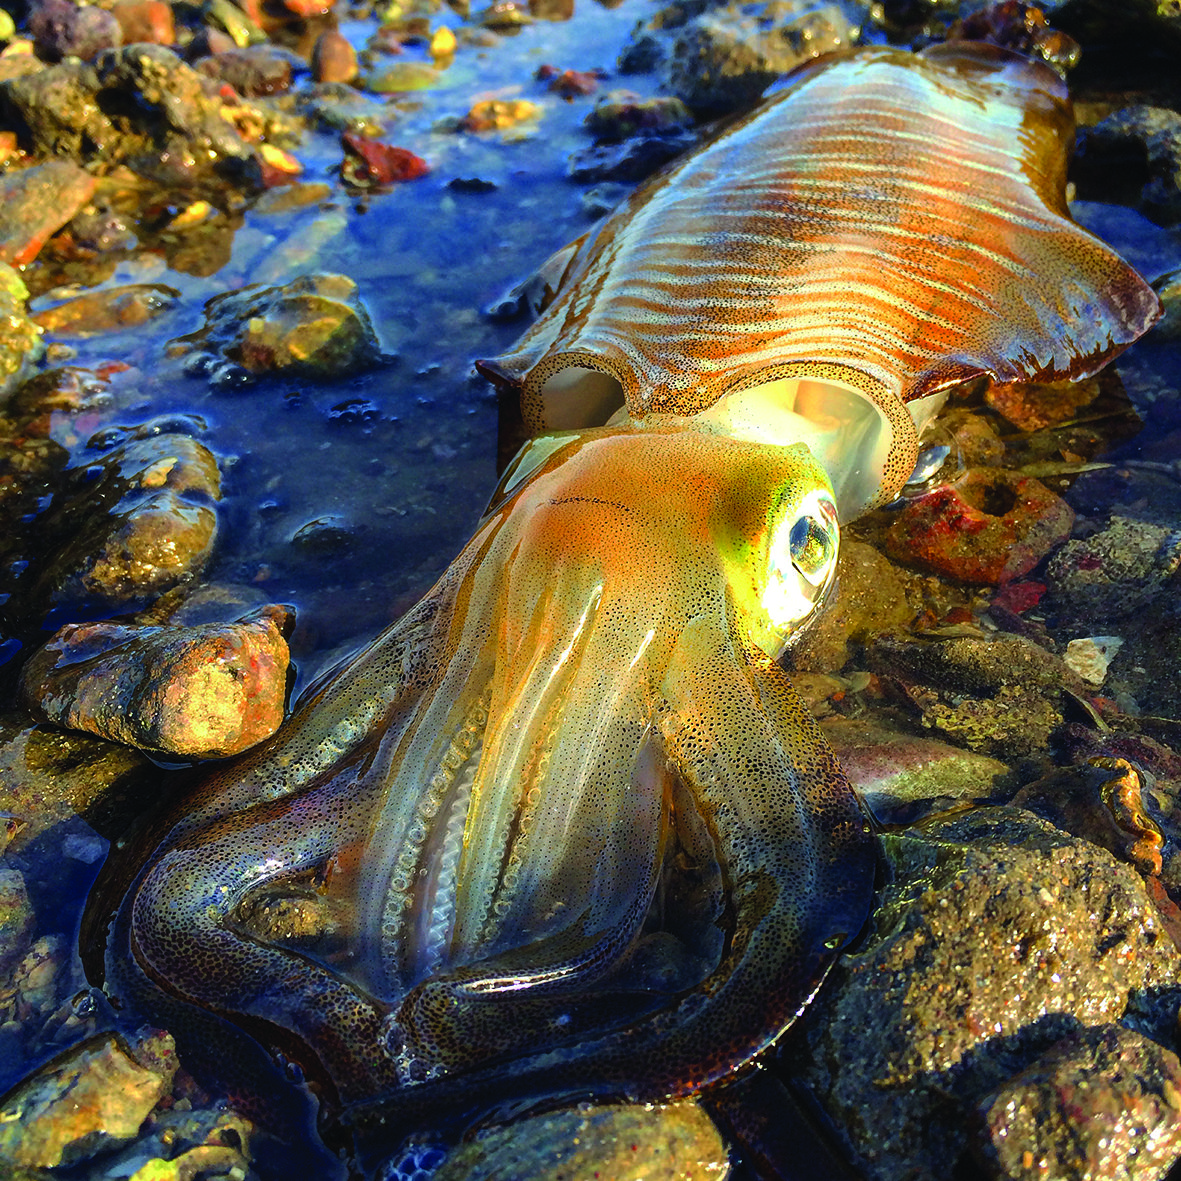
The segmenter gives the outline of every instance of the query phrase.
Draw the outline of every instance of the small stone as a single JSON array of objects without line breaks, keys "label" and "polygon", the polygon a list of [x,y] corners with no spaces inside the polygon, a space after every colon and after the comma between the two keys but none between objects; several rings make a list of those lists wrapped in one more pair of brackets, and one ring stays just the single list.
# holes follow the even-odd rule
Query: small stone
[{"label": "small stone", "polygon": [[88,61],[104,50],[119,47],[122,43],[122,31],[118,21],[111,13],[92,5],[76,5],[67,0],[33,0],[28,17],[28,29],[35,41],[40,56],[49,61],[58,61],[67,56],[75,57]]},{"label": "small stone", "polygon": [[317,38],[311,57],[311,67],[313,80],[318,83],[350,83],[357,77],[358,71],[357,55],[351,43],[336,30],[326,30]]},{"label": "small stone", "polygon": [[5,262],[0,262],[0,322],[6,326],[0,337],[0,394],[7,392],[19,383],[26,374],[30,362],[36,359],[41,350],[41,333],[26,313],[27,290],[18,273]]},{"label": "small stone", "polygon": [[529,120],[536,119],[541,112],[535,103],[522,99],[489,99],[476,102],[461,121],[462,129],[473,132],[500,131],[511,129]]},{"label": "small stone", "polygon": [[109,1034],[90,1040],[75,1048],[66,1060],[52,1062],[9,1093],[0,1114],[0,1157],[12,1165],[28,1168],[54,1168],[89,1159],[97,1153],[134,1138],[150,1112],[170,1088],[177,1064],[168,1038],[169,1055],[145,1065],[121,1037]]},{"label": "small stone", "polygon": [[1122,638],[1115,636],[1096,636],[1070,640],[1063,657],[1066,664],[1087,683],[1096,687],[1102,685],[1106,677],[1109,665],[1124,643]]},{"label": "small stone", "polygon": [[560,1181],[571,1178],[610,1178],[614,1181],[723,1181],[729,1171],[728,1153],[717,1130],[702,1109],[691,1100],[672,1103],[640,1106],[584,1106],[529,1118],[490,1130],[454,1151],[432,1175],[432,1181],[493,1181],[504,1176],[527,1177],[532,1181]]},{"label": "small stone", "polygon": [[237,367],[244,378],[274,372],[319,379],[341,378],[376,364],[381,355],[374,328],[358,296],[356,283],[344,275],[321,273],[300,276],[280,288],[255,284],[212,298],[206,305],[206,322],[203,330],[172,342],[174,350],[196,350],[221,356]]},{"label": "small stone", "polygon": [[4,215],[0,228],[0,261],[23,267],[34,259],[50,236],[69,221],[91,199],[97,183],[95,177],[68,160],[49,160],[26,168],[15,169],[0,176],[0,202]]},{"label": "small stone", "polygon": [[176,307],[180,297],[179,290],[160,284],[133,284],[85,293],[34,314],[31,319],[45,331],[59,337],[86,337],[138,328]]},{"label": "small stone", "polygon": [[1035,479],[1018,477],[994,468],[969,469],[956,484],[940,487],[906,504],[887,533],[887,550],[889,557],[970,583],[1000,585],[1025,576],[1055,546],[1069,537],[1075,516],[1068,504]]},{"label": "small stone", "polygon": [[1019,1074],[983,1099],[977,1108],[984,1127],[976,1147],[980,1160],[998,1181],[1033,1181],[1037,1178],[1125,1181],[1160,1181],[1181,1154],[1181,1063],[1176,1054],[1134,1031],[1115,1025],[1103,1025],[1065,1037]]},{"label": "small stone", "polygon": [[291,88],[293,74],[291,61],[283,51],[269,45],[258,45],[234,49],[195,61],[194,68],[207,76],[229,84],[240,95],[250,98],[284,93]]},{"label": "small stone", "polygon": [[846,773],[880,824],[914,823],[929,811],[950,806],[954,802],[989,798],[997,778],[1008,773],[1009,767],[999,760],[970,752],[934,739],[899,733],[852,718],[833,717],[822,721],[821,728]]},{"label": "small stone", "polygon": [[353,132],[345,132],[342,136],[342,143],[347,152],[342,168],[342,177],[350,184],[361,187],[387,185],[421,178],[430,172],[429,164],[406,149],[390,145]]},{"label": "small stone", "polygon": [[238,622],[184,627],[135,627],[106,622],[66,625],[25,665],[20,690],[27,705],[45,720],[140,748],[192,758],[220,758],[239,753],[273,734],[283,719],[288,652],[284,634],[292,623],[287,609],[267,606]]},{"label": "small stone", "polygon": [[[1112,114],[1081,134],[1072,175],[1077,171],[1081,195],[1115,200],[1138,199],[1141,212],[1161,225],[1171,225],[1181,221],[1181,114],[1164,107],[1134,105]],[[1138,185],[1138,194],[1129,194],[1126,189]]]},{"label": "small stone", "polygon": [[170,46],[176,41],[175,25],[171,6],[163,0],[119,0],[110,11],[121,27],[123,43],[153,43]]}]

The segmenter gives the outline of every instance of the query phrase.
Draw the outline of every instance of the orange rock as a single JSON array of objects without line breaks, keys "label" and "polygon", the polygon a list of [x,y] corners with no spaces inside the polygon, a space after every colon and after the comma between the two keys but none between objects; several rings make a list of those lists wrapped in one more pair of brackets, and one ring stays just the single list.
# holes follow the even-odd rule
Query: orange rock
[{"label": "orange rock", "polygon": [[22,676],[21,692],[28,706],[45,720],[129,745],[194,758],[226,757],[251,747],[274,732],[283,719],[289,654],[284,634],[292,620],[288,609],[269,605],[236,622],[191,626],[138,627],[110,622],[66,625],[29,661]]},{"label": "orange rock", "polygon": [[162,0],[119,0],[111,10],[122,31],[124,44],[153,43],[171,46],[175,41],[175,24],[171,7]]}]

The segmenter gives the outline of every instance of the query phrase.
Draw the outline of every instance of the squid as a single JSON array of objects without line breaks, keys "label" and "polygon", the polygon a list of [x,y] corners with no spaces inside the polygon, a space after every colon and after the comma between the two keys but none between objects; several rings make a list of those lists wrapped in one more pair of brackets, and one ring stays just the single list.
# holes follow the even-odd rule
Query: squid
[{"label": "squid", "polygon": [[538,317],[511,352],[478,367],[520,403],[535,436],[507,471],[472,539],[425,599],[313,693],[271,741],[214,774],[156,842],[126,896],[108,958],[128,988],[170,1015],[200,1011],[242,1026],[296,1053],[333,1088],[355,1124],[419,1127],[511,1100],[688,1094],[732,1078],[777,1042],[870,914],[876,841],[856,795],[777,660],[821,606],[833,580],[841,522],[894,496],[913,470],[922,431],[952,387],[981,373],[1003,381],[1079,378],[1095,371],[1148,328],[1159,312],[1153,292],[1115,253],[1071,221],[1063,193],[1073,123],[1064,85],[1047,67],[987,46],[964,44],[911,53],[877,48],[819,60],[792,75],[759,108],[650,183],[553,259],[522,290]]}]

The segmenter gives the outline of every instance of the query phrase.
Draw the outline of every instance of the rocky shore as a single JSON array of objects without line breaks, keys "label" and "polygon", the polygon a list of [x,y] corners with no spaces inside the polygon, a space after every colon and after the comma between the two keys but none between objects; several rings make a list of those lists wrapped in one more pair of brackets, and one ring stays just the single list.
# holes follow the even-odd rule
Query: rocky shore
[{"label": "rocky shore", "polygon": [[[544,258],[795,65],[851,44],[978,38],[1044,58],[1070,81],[1080,128],[1070,185],[1074,214],[1155,282],[1167,309],[1159,327],[1102,375],[1074,387],[968,386],[955,392],[902,499],[845,530],[836,601],[785,662],[882,830],[883,864],[875,919],[760,1076],[701,1103],[570,1110],[483,1132],[448,1158],[425,1138],[385,1165],[385,1178],[813,1176],[809,1162],[836,1159],[865,1181],[1166,1178],[1181,1157],[1181,148],[1181,15],[1152,1],[974,5],[947,0],[709,2],[505,0],[477,9],[464,0],[4,1],[0,11],[0,1090],[0,1172],[21,1180],[273,1178],[290,1169],[267,1115],[191,1076],[170,1035],[112,1007],[101,987],[106,916],[82,911],[106,857],[192,782],[191,766],[239,753],[274,733],[295,693],[412,604],[460,547],[496,485],[497,429],[504,460],[521,428],[469,368],[514,338],[525,307],[507,292]],[[771,1095],[810,1114],[797,1160],[777,1158]],[[324,1177],[345,1169],[320,1147]]]}]

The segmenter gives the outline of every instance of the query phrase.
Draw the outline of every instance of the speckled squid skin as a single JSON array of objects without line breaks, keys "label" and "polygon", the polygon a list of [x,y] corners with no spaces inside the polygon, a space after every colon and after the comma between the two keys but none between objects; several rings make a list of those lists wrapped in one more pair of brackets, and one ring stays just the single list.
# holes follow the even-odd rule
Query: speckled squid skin
[{"label": "speckled squid skin", "polygon": [[[778,94],[636,192],[600,225],[556,256],[542,275],[542,314],[509,354],[480,365],[500,386],[519,389],[525,422],[534,432],[552,428],[541,387],[571,364],[602,371],[619,380],[632,419],[654,412],[697,413],[735,391],[791,374],[839,375],[874,401],[893,429],[893,445],[881,474],[879,502],[893,498],[914,467],[917,435],[904,406],[982,373],[1001,381],[1076,379],[1092,373],[1144,332],[1160,314],[1157,298],[1141,277],[1107,246],[1070,220],[1064,193],[1074,123],[1065,83],[1045,65],[984,44],[936,45],[919,54],[880,47],[822,59],[789,75]],[[567,418],[561,426],[594,425]]]},{"label": "speckled squid skin", "polygon": [[[545,428],[544,383],[568,365],[608,371],[622,386],[630,423],[534,444],[537,467],[496,506],[432,592],[308,702],[271,743],[213,777],[151,856],[126,902],[111,957],[131,956],[143,987],[246,1024],[282,1031],[312,1051],[357,1121],[413,1126],[504,1099],[616,1093],[645,1098],[685,1093],[724,1079],[769,1046],[792,1021],[871,904],[873,840],[840,768],[770,652],[776,629],[763,615],[771,523],[826,482],[804,450],[730,438],[691,418],[744,389],[790,374],[845,383],[877,405],[892,431],[877,487],[886,498],[910,475],[918,439],[907,404],[979,372],[1007,380],[1085,375],[1138,336],[1156,317],[1156,297],[1111,251],[1069,221],[1062,193],[1071,124],[1062,84],[1046,68],[991,49],[959,47],[912,55],[881,49],[818,63],[794,75],[781,95],[664,175],[561,256],[543,314],[514,353],[483,368],[520,393],[535,430]],[[718,948],[694,980],[628,992],[660,866],[673,841],[719,870]],[[310,874],[342,920],[329,952],[273,937],[248,915],[251,900],[297,894]]]},{"label": "speckled squid skin", "polygon": [[[649,1098],[693,1090],[722,1078],[773,1042],[807,1000],[834,954],[864,923],[872,891],[874,840],[842,771],[778,665],[751,641],[776,629],[760,616],[774,542],[827,487],[808,450],[737,441],[702,428],[657,423],[570,435],[494,509],[433,591],[303,707],[271,743],[213,778],[158,848],[128,900],[130,950],[146,980],[191,1004],[287,1030],[312,1050],[345,1100],[379,1100],[373,1110],[442,1111],[516,1094],[635,1093]],[[692,986],[649,990],[640,1004],[612,974],[635,950],[670,834],[688,810],[698,817],[685,841],[721,870],[715,925],[725,936]],[[244,918],[252,899],[276,896],[313,869],[348,915],[346,946],[328,960],[271,939]],[[464,836],[447,866],[447,830]]]}]

